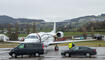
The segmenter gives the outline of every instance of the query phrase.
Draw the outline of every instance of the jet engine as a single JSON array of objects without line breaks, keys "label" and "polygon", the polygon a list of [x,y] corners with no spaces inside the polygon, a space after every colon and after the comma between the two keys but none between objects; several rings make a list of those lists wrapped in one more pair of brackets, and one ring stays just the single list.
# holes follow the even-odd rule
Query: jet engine
[{"label": "jet engine", "polygon": [[60,32],[57,32],[56,36],[59,38],[61,38],[65,35],[64,34],[62,31],[58,31]]}]

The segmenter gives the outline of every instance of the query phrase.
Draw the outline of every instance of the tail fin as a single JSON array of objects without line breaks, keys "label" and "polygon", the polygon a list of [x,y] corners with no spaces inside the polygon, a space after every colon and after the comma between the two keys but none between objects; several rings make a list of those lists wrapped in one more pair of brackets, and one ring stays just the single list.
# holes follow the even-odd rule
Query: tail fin
[{"label": "tail fin", "polygon": [[54,22],[53,30],[50,32],[55,33],[56,33],[56,22]]}]

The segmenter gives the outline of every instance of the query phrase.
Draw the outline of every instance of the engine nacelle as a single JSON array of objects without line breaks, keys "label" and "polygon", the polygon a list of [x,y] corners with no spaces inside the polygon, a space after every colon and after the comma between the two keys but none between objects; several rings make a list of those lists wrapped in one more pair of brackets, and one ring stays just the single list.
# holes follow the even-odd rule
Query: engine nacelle
[{"label": "engine nacelle", "polygon": [[56,36],[59,38],[61,38],[65,35],[64,34],[62,31],[58,31],[60,32],[57,32]]}]

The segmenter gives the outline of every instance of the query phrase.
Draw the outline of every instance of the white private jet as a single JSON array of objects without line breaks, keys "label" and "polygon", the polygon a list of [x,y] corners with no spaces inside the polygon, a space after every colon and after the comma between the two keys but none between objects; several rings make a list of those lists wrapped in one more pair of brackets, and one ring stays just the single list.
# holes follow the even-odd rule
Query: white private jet
[{"label": "white private jet", "polygon": [[[61,38],[65,35],[64,34],[62,31],[58,31],[56,34],[56,23],[54,21],[54,26],[52,31],[50,32],[46,32],[32,33],[30,34],[25,38],[24,43],[36,43],[40,42],[44,44],[44,46],[47,46],[55,44],[56,45],[62,43],[76,42],[81,41],[89,41],[87,40],[75,40],[61,41],[55,41],[57,37],[60,38]],[[56,49],[56,46],[55,47]]]},{"label": "white private jet", "polygon": [[44,44],[45,46],[49,46],[49,45],[54,43],[55,45],[55,42],[54,42],[56,39],[56,37],[61,38],[64,36],[64,33],[60,31],[56,33],[56,23],[54,23],[54,27],[52,31],[50,32],[42,32],[36,33],[32,33],[27,36],[24,41],[26,44],[27,42],[30,43],[28,42],[32,43],[30,42],[35,43],[40,42]]}]

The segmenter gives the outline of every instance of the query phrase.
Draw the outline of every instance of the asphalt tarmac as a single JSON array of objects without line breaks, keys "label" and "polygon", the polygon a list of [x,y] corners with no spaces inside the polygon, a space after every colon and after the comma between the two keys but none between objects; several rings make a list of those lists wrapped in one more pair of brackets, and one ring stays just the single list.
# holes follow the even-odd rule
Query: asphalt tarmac
[{"label": "asphalt tarmac", "polygon": [[0,60],[105,60],[105,47],[92,47],[90,48],[95,48],[97,51],[97,55],[92,57],[93,58],[88,58],[84,56],[78,56],[66,57],[62,57],[60,53],[64,50],[68,50],[68,46],[61,46],[59,47],[59,51],[54,51],[54,46],[49,46],[49,48],[48,46],[46,50],[45,48],[45,54],[40,56],[41,57],[33,57],[35,56],[31,57],[27,56],[28,55],[23,56],[23,58],[20,56],[17,57],[19,58],[12,58],[12,57],[8,55],[8,52],[12,49],[10,48],[0,48]]}]

